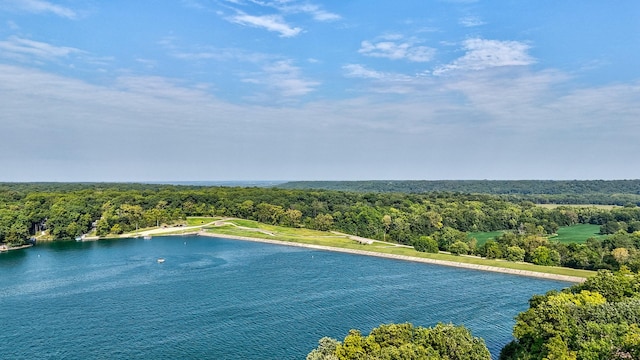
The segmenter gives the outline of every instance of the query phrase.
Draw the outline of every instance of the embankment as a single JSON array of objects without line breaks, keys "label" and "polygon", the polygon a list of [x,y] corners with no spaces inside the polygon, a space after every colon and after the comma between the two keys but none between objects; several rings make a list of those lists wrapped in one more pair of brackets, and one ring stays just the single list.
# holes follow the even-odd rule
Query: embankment
[{"label": "embankment", "polygon": [[523,276],[570,282],[575,283],[583,282],[586,278],[572,276],[544,273],[525,270],[513,269],[482,265],[442,260],[423,258],[401,255],[382,253],[371,251],[317,245],[275,240],[212,233],[200,232],[199,235],[203,236],[241,240],[300,247],[319,250],[332,251],[353,254],[393,259],[446,266],[501,273]]}]

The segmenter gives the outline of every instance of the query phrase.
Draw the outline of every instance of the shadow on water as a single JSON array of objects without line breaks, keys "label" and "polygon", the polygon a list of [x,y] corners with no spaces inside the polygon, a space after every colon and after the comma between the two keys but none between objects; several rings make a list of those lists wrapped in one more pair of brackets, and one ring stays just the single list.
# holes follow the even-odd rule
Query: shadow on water
[{"label": "shadow on water", "polygon": [[8,268],[16,266],[20,263],[24,261],[27,257],[29,249],[22,249],[18,250],[14,250],[0,253],[0,268]]},{"label": "shadow on water", "polygon": [[103,239],[105,240],[88,241],[60,240],[49,242],[43,242],[36,245],[39,247],[48,249],[56,252],[81,251],[90,249],[123,247],[127,246],[127,241],[133,241],[136,239]]}]

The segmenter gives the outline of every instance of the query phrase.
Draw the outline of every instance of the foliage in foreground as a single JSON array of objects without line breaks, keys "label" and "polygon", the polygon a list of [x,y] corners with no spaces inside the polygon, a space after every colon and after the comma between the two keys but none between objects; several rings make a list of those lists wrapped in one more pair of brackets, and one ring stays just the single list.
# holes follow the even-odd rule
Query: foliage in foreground
[{"label": "foliage in foreground", "polygon": [[[517,316],[513,334],[515,339],[501,350],[500,360],[587,360],[640,359],[640,273],[633,273],[624,268],[615,274],[604,269],[583,283],[572,286],[560,292],[553,290],[544,295],[535,295],[529,300],[530,308]],[[439,324],[433,328],[424,328],[406,324],[386,324],[372,330],[368,337],[352,329],[342,342],[328,338],[322,338],[318,347],[308,354],[307,360],[382,359],[491,359],[483,339],[472,337],[467,328]]]},{"label": "foliage in foreground", "polygon": [[351,330],[342,342],[326,337],[319,340],[319,346],[307,355],[307,360],[335,360],[362,359],[391,360],[395,359],[436,360],[440,359],[457,360],[491,360],[490,354],[483,340],[472,336],[468,329],[461,326],[439,324],[432,328],[415,327],[409,323],[401,324],[386,324],[373,329],[368,336],[364,336],[357,330]]},{"label": "foliage in foreground", "polygon": [[640,359],[640,276],[624,270],[614,274],[608,271],[601,271],[595,276],[590,278],[584,283],[573,286],[561,292],[553,291],[543,295],[534,296],[530,301],[530,308],[518,315],[514,331],[515,340],[502,349],[500,360],[568,359]]}]

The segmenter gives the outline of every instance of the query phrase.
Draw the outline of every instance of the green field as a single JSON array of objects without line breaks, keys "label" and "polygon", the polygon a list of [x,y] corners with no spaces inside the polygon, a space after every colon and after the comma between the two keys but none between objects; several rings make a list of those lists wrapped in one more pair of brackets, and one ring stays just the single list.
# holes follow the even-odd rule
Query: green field
[{"label": "green field", "polygon": [[[601,239],[607,236],[599,234],[600,229],[599,225],[585,224],[576,224],[578,225],[560,227],[555,235],[550,236],[549,240],[567,244],[572,243],[584,243],[588,238],[592,237],[597,239]],[[478,242],[477,245],[479,246],[483,245],[487,241],[500,235],[507,230],[502,231],[482,232],[472,232],[468,233],[468,238],[476,238]]]},{"label": "green field", "polygon": [[566,227],[560,227],[557,232],[557,236],[552,236],[548,239],[552,241],[557,241],[561,243],[584,243],[588,238],[593,237],[599,239],[606,237],[605,235],[599,235],[600,225],[584,224],[575,225]]},{"label": "green field", "polygon": [[498,230],[500,231],[482,232],[472,232],[468,233],[467,237],[468,239],[475,238],[477,241],[477,246],[480,246],[484,244],[489,240],[493,239],[498,236],[499,236],[505,232],[504,230]]},{"label": "green field", "polygon": [[221,217],[188,217],[186,220],[186,225],[189,226],[198,226],[203,225],[222,219]]}]

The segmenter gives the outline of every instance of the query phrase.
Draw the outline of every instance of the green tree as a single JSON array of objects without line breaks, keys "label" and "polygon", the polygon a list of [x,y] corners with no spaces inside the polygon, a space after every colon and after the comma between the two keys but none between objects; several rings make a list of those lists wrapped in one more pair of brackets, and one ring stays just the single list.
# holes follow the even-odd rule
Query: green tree
[{"label": "green tree", "polygon": [[[332,339],[323,338],[318,347],[309,353],[307,360],[326,359],[333,359],[333,355],[342,360],[360,359],[401,360],[405,359],[424,360],[487,360],[491,359],[489,352],[483,340],[472,336],[468,329],[461,326],[439,324],[432,328],[415,327],[409,323],[402,324],[385,324],[373,329],[368,336],[364,336],[357,330],[351,330],[342,342],[336,345]],[[335,352],[331,352],[335,345]]]},{"label": "green tree", "polygon": [[438,253],[439,250],[437,241],[432,238],[428,236],[420,236],[419,238],[415,239],[413,245],[416,250],[421,252],[434,253]]},{"label": "green tree", "polygon": [[113,234],[122,234],[123,232],[123,230],[120,224],[114,224],[110,231]]},{"label": "green tree", "polygon": [[338,360],[336,353],[337,348],[340,343],[335,339],[327,337],[324,337],[319,340],[319,346],[307,355],[306,360]]},{"label": "green tree", "polygon": [[450,227],[445,227],[435,235],[440,249],[448,251],[451,245],[458,241],[465,242],[467,237],[465,233]]},{"label": "green tree", "polygon": [[488,240],[482,247],[481,251],[482,255],[489,259],[495,259],[502,258],[503,254],[501,249],[497,242],[493,240]]},{"label": "green tree", "polygon": [[505,255],[505,259],[509,261],[517,262],[521,262],[524,261],[525,255],[525,250],[517,246],[508,246],[506,250]]},{"label": "green tree", "polygon": [[281,223],[286,226],[295,227],[299,226],[302,217],[302,213],[300,210],[292,209],[287,209],[285,212],[283,217]]},{"label": "green tree", "polygon": [[316,216],[314,220],[314,224],[315,228],[322,231],[326,231],[331,229],[333,224],[333,219],[332,215],[328,214],[320,214]]},{"label": "green tree", "polygon": [[449,248],[449,250],[452,254],[457,255],[465,255],[469,253],[469,247],[466,242],[460,241],[456,241],[456,242],[452,244]]},{"label": "green tree", "polygon": [[534,251],[532,258],[532,262],[537,265],[550,266],[555,266],[559,264],[560,260],[560,256],[558,252],[545,246],[538,246]]}]

